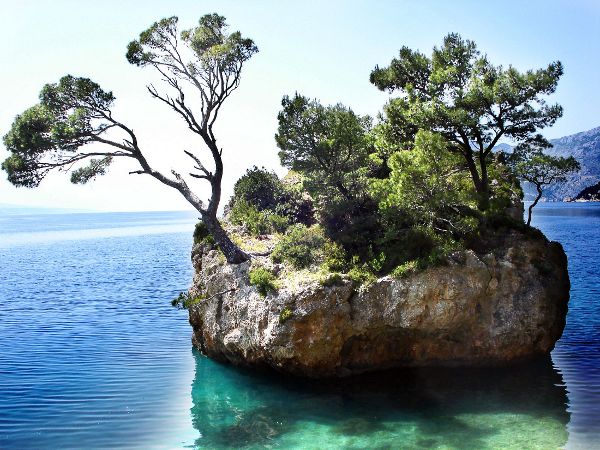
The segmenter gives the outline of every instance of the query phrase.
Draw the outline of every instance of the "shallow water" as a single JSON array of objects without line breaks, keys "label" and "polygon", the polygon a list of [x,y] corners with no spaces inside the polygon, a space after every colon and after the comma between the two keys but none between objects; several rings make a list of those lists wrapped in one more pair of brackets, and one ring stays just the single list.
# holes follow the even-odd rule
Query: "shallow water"
[{"label": "shallow water", "polygon": [[0,217],[0,449],[55,448],[388,448],[489,449],[504,448],[600,448],[600,311],[598,273],[600,208],[589,205],[544,205],[534,213],[534,224],[564,245],[570,259],[572,294],[566,332],[549,359],[507,370],[419,370],[395,371],[332,383],[304,381],[242,371],[206,359],[191,348],[187,313],[170,308],[169,300],[189,285],[192,273],[189,257],[194,214],[182,213],[83,214]]}]

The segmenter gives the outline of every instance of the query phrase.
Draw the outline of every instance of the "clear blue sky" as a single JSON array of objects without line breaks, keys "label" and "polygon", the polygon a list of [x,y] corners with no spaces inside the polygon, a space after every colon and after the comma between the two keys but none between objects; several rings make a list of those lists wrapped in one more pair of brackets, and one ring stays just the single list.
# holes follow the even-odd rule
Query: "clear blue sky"
[{"label": "clear blue sky", "polygon": [[[260,51],[246,66],[241,86],[230,99],[219,119],[218,140],[224,151],[225,174],[224,187],[227,196],[235,180],[251,165],[263,165],[282,174],[273,137],[282,95],[297,91],[327,103],[343,102],[359,113],[376,115],[388,98],[367,82],[370,71],[377,64],[386,65],[403,44],[427,53],[449,32],[457,32],[476,42],[495,64],[512,64],[521,70],[541,67],[556,59],[562,61],[566,69],[553,100],[565,106],[565,116],[544,134],[553,138],[600,126],[600,3],[596,0],[530,0],[493,2],[475,1],[280,1],[210,1],[194,0],[150,1],[0,0],[0,43],[3,57],[1,74],[0,133],[4,136],[16,114],[36,103],[40,87],[68,73],[92,78],[117,96],[116,115],[135,129],[150,160],[164,170],[186,170],[182,148],[195,150],[203,155],[200,143],[189,136],[184,126],[162,105],[149,98],[144,84],[156,80],[150,71],[130,66],[124,58],[126,44],[152,23],[165,16],[177,15],[183,28],[192,27],[201,15],[214,11],[226,16],[232,30],[238,29],[257,43]],[[129,165],[115,163],[108,175],[85,186],[72,186],[64,174],[52,175],[36,190],[15,189],[0,172],[0,203],[110,210],[143,210],[188,209],[187,203],[174,191],[145,176],[128,176]],[[9,155],[0,145],[0,160]],[[206,192],[200,180],[197,192]]]}]

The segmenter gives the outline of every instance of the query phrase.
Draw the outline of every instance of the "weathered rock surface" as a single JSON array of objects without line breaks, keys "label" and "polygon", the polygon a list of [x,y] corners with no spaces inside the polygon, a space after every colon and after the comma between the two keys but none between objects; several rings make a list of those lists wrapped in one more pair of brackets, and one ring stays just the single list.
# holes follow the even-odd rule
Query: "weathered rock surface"
[{"label": "weathered rock surface", "polygon": [[[195,284],[191,292],[207,297],[189,309],[190,321],[193,328],[193,343],[209,357],[238,365],[273,368],[282,372],[311,377],[343,376],[398,366],[469,365],[501,365],[546,354],[551,350],[563,331],[569,296],[569,282],[566,257],[560,244],[535,237],[512,233],[491,253],[481,254],[467,251],[458,255],[446,266],[433,268],[402,279],[382,278],[369,287],[358,289],[348,280],[330,288],[313,281],[294,288],[285,287],[263,298],[248,282],[249,263],[228,266],[215,250],[205,252],[197,245],[192,256],[196,270]],[[292,317],[282,322],[279,315],[285,307],[292,311]]]}]

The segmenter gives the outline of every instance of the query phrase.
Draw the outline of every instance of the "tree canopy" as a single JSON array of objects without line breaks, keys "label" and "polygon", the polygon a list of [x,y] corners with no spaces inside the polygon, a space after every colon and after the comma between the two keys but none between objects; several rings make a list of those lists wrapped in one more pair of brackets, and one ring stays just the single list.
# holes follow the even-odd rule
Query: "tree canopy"
[{"label": "tree canopy", "polygon": [[461,170],[462,161],[459,155],[444,151],[445,142],[441,135],[427,131],[420,131],[415,137],[414,148],[409,151],[398,151],[392,154],[388,162],[391,171],[389,177],[371,180],[371,191],[378,200],[382,211],[387,214],[393,214],[399,209],[415,223],[443,234],[452,234],[456,236],[463,236],[474,229],[477,223],[475,211],[476,203],[474,192],[470,189],[468,174]]},{"label": "tree canopy", "polygon": [[279,126],[275,139],[280,150],[279,155],[282,165],[290,169],[301,172],[307,177],[309,191],[326,195],[338,194],[347,199],[356,195],[357,181],[360,173],[367,165],[369,152],[367,134],[371,126],[371,117],[356,115],[351,109],[339,104],[331,106],[323,106],[318,101],[296,94],[292,98],[285,96],[282,101],[282,109],[278,115]]},{"label": "tree canopy", "polygon": [[[40,103],[34,106],[17,116],[10,130],[4,137],[4,144],[12,154],[3,162],[2,167],[7,173],[9,181],[17,186],[36,187],[51,169],[67,169],[79,161],[87,159],[91,161],[88,167],[73,172],[72,182],[83,182],[103,173],[115,156],[124,156],[133,157],[133,149],[125,143],[107,139],[104,135],[112,128],[119,128],[127,133],[127,128],[113,119],[110,113],[114,100],[112,93],[103,91],[98,84],[86,78],[77,78],[69,75],[64,77],[57,83],[45,85],[40,94]],[[80,152],[78,148],[93,142],[107,144],[106,150],[85,152]]]},{"label": "tree canopy", "polygon": [[486,210],[489,206],[491,186],[489,174],[490,155],[502,137],[518,143],[526,143],[537,138],[539,130],[552,125],[562,114],[562,107],[546,103],[545,96],[554,92],[563,70],[561,62],[552,62],[545,68],[521,72],[513,67],[495,66],[479,52],[474,42],[465,39],[453,32],[445,37],[441,46],[434,48],[430,57],[407,47],[402,47],[397,58],[393,59],[388,67],[373,69],[370,78],[371,82],[381,90],[401,94],[398,98],[392,99],[385,109],[390,131],[400,138],[411,140],[419,129],[437,132],[446,139],[446,150],[461,155],[470,174],[473,185],[479,197],[479,209]]},{"label": "tree canopy", "polygon": [[[174,171],[166,175],[152,168],[146,159],[134,132],[121,121],[116,119],[111,111],[116,98],[90,79],[68,75],[55,84],[46,84],[40,94],[40,102],[16,117],[11,129],[4,138],[4,143],[11,154],[2,164],[10,182],[17,186],[36,187],[51,170],[72,171],[71,182],[84,183],[105,172],[115,157],[127,157],[137,160],[140,168],[130,173],[149,175],[180,192],[200,213],[207,227],[229,262],[240,262],[249,258],[229,238],[220,225],[216,216],[221,197],[221,185],[223,173],[222,150],[217,145],[213,127],[224,102],[239,85],[243,64],[258,50],[251,38],[243,38],[239,32],[228,33],[225,18],[217,14],[208,14],[200,18],[198,26],[178,33],[178,17],[164,18],[153,24],[128,45],[126,57],[131,64],[155,69],[166,84],[166,92],[159,91],[153,84],[147,87],[150,94],[174,110],[208,150],[212,160],[213,170],[208,169],[196,152],[184,150],[193,162],[194,169],[188,174],[194,178],[207,180],[211,186],[211,195],[207,204],[194,194],[182,175]],[[200,97],[199,105],[190,102],[185,95],[189,88]],[[87,144],[102,144],[85,151]],[[89,165],[80,167],[85,160]]]},{"label": "tree canopy", "polygon": [[[388,67],[373,69],[370,79],[379,89],[399,94],[387,103],[375,126],[370,116],[362,116],[340,103],[326,106],[300,94],[283,97],[275,137],[282,165],[293,171],[295,183],[282,182],[275,173],[254,166],[236,183],[228,211],[229,233],[245,232],[260,241],[262,236],[288,233],[295,226],[293,236],[319,236],[311,241],[320,259],[329,259],[328,266],[379,274],[438,261],[490,231],[494,222],[518,226],[508,211],[523,198],[516,176],[535,184],[539,194],[529,211],[540,199],[543,185],[564,179],[565,174],[579,167],[574,158],[552,158],[542,151],[551,145],[538,131],[553,124],[562,114],[561,106],[546,104],[546,96],[554,92],[563,69],[559,61],[543,69],[524,71],[492,65],[473,42],[450,33],[429,57],[404,46]],[[225,18],[216,14],[202,16],[196,27],[178,33],[178,18],[170,17],[154,23],[127,46],[126,59],[133,65],[152,68],[160,76],[164,86],[147,85],[148,93],[177,114],[197,139],[199,148],[183,151],[189,156],[192,168],[185,176],[172,170],[168,175],[150,167],[134,131],[113,115],[114,95],[89,79],[68,75],[42,89],[39,103],[19,114],[3,140],[11,155],[1,164],[12,184],[35,188],[51,170],[71,172],[71,182],[84,183],[106,173],[115,158],[126,157],[138,163],[132,174],[146,174],[179,191],[202,216],[202,242],[214,241],[230,263],[239,263],[251,257],[230,239],[217,217],[223,174],[222,148],[218,147],[213,127],[226,100],[239,85],[244,64],[258,51],[253,41],[227,29]],[[189,178],[208,181],[212,190],[207,202],[196,196],[188,184]],[[518,145],[507,163],[503,154],[493,150],[503,137]],[[280,251],[291,257],[293,248]]]}]

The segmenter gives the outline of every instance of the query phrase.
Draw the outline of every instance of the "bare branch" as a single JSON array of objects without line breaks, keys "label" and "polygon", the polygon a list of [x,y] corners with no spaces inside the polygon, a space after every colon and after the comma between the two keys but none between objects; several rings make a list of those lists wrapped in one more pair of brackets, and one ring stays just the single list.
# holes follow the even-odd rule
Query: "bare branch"
[{"label": "bare branch", "polygon": [[195,161],[197,165],[196,169],[202,171],[204,174],[204,176],[197,176],[190,174],[191,175],[197,178],[205,178],[208,180],[212,179],[213,175],[212,173],[207,170],[199,159],[195,155],[190,152],[186,150],[183,152]]}]

